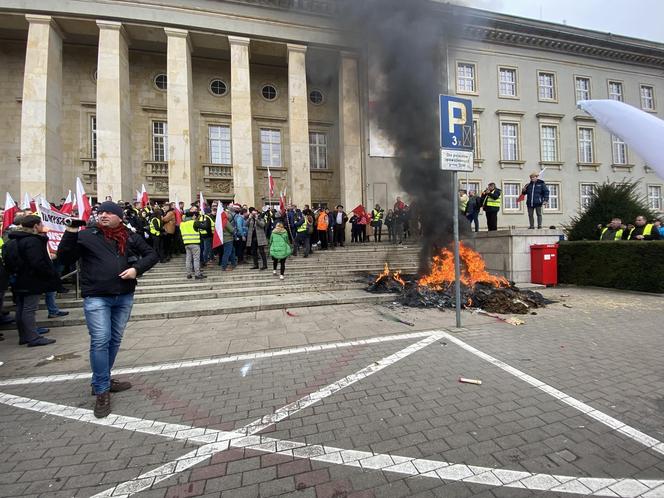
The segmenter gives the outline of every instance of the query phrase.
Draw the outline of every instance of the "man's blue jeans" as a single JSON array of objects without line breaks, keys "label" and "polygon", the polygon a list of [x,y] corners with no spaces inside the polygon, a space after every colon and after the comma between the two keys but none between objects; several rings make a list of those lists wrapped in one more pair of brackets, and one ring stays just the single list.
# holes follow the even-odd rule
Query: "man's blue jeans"
[{"label": "man's blue jeans", "polygon": [[90,345],[90,361],[92,372],[92,384],[96,394],[100,394],[110,390],[110,373],[120,346],[123,334],[131,312],[134,297],[133,293],[114,296],[94,297],[85,297],[83,305],[86,320],[91,340]]},{"label": "man's blue jeans", "polygon": [[200,259],[202,263],[206,263],[212,259],[212,238],[201,238],[201,254]]},{"label": "man's blue jeans", "polygon": [[219,264],[222,268],[222,270],[225,270],[230,262],[231,266],[235,267],[237,264],[237,258],[235,252],[234,245],[232,241],[230,241],[223,244],[223,253],[222,257],[219,262]]},{"label": "man's blue jeans", "polygon": [[61,311],[57,305],[56,300],[56,292],[46,292],[45,295],[45,301],[48,311],[48,315],[56,315]]}]

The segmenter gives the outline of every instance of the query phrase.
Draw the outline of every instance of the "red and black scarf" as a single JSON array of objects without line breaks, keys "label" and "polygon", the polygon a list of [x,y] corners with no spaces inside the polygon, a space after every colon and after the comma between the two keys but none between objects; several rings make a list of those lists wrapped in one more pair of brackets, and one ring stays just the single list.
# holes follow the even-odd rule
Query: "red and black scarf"
[{"label": "red and black scarf", "polygon": [[125,255],[127,241],[128,239],[128,230],[122,223],[114,228],[98,226],[98,228],[104,236],[106,240],[111,241],[115,241],[117,244],[117,248],[120,255]]}]

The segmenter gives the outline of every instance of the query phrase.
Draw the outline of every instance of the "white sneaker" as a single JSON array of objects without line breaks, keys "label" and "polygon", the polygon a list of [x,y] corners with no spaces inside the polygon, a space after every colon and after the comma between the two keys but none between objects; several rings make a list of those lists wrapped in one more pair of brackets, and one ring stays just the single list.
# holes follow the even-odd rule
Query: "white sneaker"
[{"label": "white sneaker", "polygon": [[280,275],[280,280],[284,280],[284,275]]},{"label": "white sneaker", "polygon": [[273,270],[273,275],[277,275],[277,271],[275,270]]}]

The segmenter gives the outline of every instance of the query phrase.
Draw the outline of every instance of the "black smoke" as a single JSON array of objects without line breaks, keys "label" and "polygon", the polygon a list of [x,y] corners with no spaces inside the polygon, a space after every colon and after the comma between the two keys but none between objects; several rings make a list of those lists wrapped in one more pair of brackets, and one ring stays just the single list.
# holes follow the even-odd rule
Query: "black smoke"
[{"label": "black smoke", "polygon": [[[448,93],[446,58],[450,41],[455,38],[461,24],[458,14],[453,14],[453,7],[429,0],[351,0],[342,2],[340,21],[343,27],[358,37],[358,42],[371,59],[368,64],[376,64],[385,79],[374,118],[396,148],[395,163],[398,169],[401,187],[408,195],[412,207],[411,232],[416,228],[416,216],[420,221],[423,233],[420,273],[428,272],[433,251],[450,243],[453,238],[453,196],[457,194],[458,187],[452,185],[452,174],[439,169],[439,134],[438,95]],[[460,220],[460,227],[468,225]]]}]

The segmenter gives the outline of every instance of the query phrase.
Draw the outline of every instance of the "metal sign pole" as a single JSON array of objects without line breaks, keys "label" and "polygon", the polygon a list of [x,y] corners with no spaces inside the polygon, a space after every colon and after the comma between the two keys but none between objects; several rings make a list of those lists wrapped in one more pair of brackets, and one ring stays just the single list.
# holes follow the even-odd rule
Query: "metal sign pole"
[{"label": "metal sign pole", "polygon": [[[453,205],[453,221],[454,243],[454,255],[455,277],[455,298],[456,320],[456,327],[461,328],[461,293],[460,270],[459,243],[459,218],[458,214],[459,208],[459,197],[456,191],[452,193],[454,198]],[[457,171],[453,171],[453,185],[457,185],[458,180],[457,178],[458,174]]]}]

